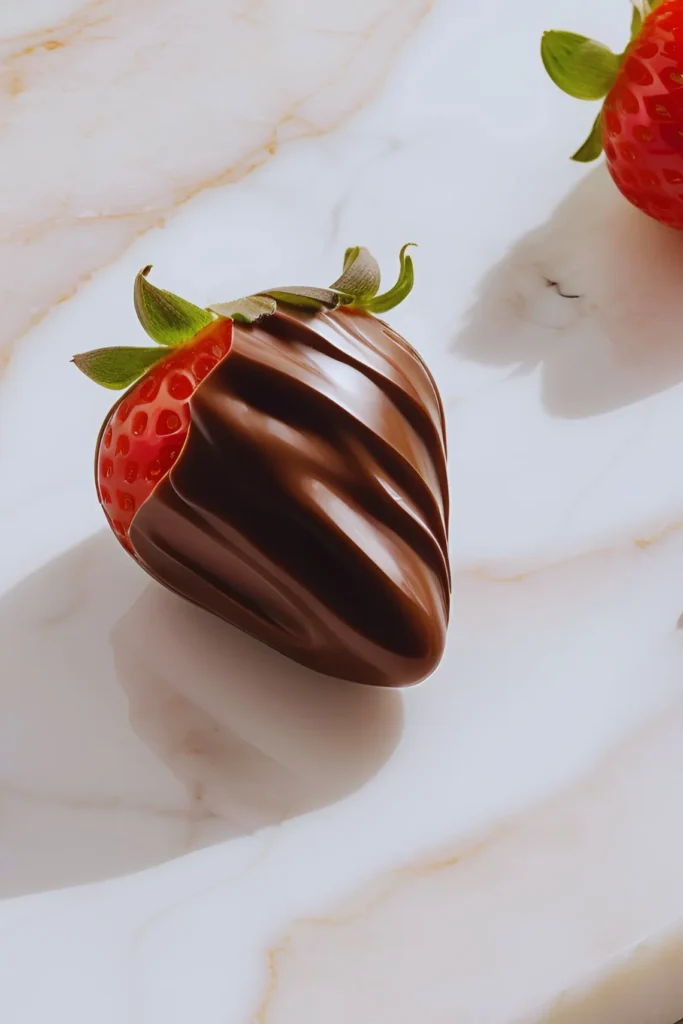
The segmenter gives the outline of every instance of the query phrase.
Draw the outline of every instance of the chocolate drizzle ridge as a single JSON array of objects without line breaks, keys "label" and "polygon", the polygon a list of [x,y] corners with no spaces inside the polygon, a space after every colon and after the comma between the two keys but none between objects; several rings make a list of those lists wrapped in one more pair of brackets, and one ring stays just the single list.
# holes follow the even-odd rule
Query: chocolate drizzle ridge
[{"label": "chocolate drizzle ridge", "polygon": [[442,656],[449,613],[448,512],[445,423],[438,389],[423,361],[404,339],[372,315],[346,309],[312,315],[287,308],[248,327],[235,324],[233,348],[190,399],[191,427],[179,460],[134,517],[130,535],[136,558],[160,582],[299,662],[323,673],[371,685],[400,686],[417,682],[431,673]]}]

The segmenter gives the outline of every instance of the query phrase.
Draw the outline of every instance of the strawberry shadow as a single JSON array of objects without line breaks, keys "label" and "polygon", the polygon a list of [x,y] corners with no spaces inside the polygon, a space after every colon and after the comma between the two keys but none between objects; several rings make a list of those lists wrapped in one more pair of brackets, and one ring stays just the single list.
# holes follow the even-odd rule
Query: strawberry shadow
[{"label": "strawberry shadow", "polygon": [[0,599],[0,648],[4,652],[0,688],[0,897],[101,880],[132,872],[338,801],[367,782],[389,758],[402,733],[403,705],[399,694],[329,679],[299,667],[255,641],[153,584],[106,532],[100,533],[41,568]]},{"label": "strawberry shadow", "polygon": [[572,418],[590,416],[620,408],[672,387],[683,379],[683,233],[664,227],[630,206],[613,185],[606,170],[601,166],[587,175],[544,225],[521,240],[482,282],[478,299],[453,347],[460,356],[488,366],[508,367],[515,372],[540,371],[541,395],[546,409],[554,416]]}]

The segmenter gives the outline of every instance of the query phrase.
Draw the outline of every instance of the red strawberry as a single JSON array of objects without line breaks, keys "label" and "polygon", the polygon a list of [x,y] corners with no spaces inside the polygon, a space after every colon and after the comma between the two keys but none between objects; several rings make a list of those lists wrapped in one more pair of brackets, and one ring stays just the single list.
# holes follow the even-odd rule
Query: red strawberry
[{"label": "red strawberry", "polygon": [[140,322],[158,346],[102,349],[74,357],[78,368],[108,388],[128,389],[106,417],[96,446],[97,493],[119,542],[156,582],[314,671],[370,685],[401,686],[419,682],[433,671],[443,654],[449,613],[448,508],[445,420],[437,386],[423,360],[405,339],[376,317],[398,305],[413,287],[413,264],[405,246],[401,252],[399,280],[382,294],[380,268],[365,248],[347,249],[341,276],[330,288],[280,288],[206,310],[150,285],[145,269],[136,279],[135,303]]},{"label": "red strawberry", "polygon": [[205,310],[173,294],[156,288],[146,279],[151,267],[147,267],[137,275],[134,292],[135,308],[142,325],[158,347],[123,347],[94,350],[74,357],[73,362],[90,378],[111,390],[129,389],[108,415],[98,437],[96,453],[96,481],[98,496],[108,520],[120,542],[136,558],[128,533],[135,515],[168,473],[181,454],[190,426],[190,400],[196,389],[231,351],[233,320],[247,324],[276,312],[278,302],[312,312],[347,305],[370,312],[383,312],[398,304],[410,292],[413,282],[413,265],[404,245],[400,258],[402,272],[395,286],[379,296],[379,268],[366,249],[347,249],[344,272],[331,288],[280,288]]},{"label": "red strawberry", "polygon": [[674,228],[683,229],[683,0],[643,0],[642,10],[634,10],[631,41],[623,54],[618,55],[592,40],[567,32],[547,32],[542,39],[542,57],[547,71],[558,86],[574,97],[592,100],[606,97],[589,138],[572,159],[585,163],[596,159],[604,148],[609,170],[618,188],[631,203],[655,219]]},{"label": "red strawberry", "polygon": [[130,553],[134,554],[129,541],[129,529],[134,516],[180,455],[190,424],[189,400],[197,387],[229,352],[232,339],[232,320],[214,315],[171,294],[154,288],[145,280],[151,267],[147,267],[136,277],[135,306],[142,324],[160,347],[99,349],[73,358],[77,366],[100,384],[113,389],[121,389],[140,378],[112,408],[100,431],[96,452],[96,481],[98,496],[106,516],[117,537]]},{"label": "red strawberry", "polygon": [[232,338],[232,320],[221,319],[201,330],[192,341],[163,358],[136,384],[112,410],[102,429],[98,444],[96,470],[98,494],[107,518],[118,537],[129,550],[128,531],[136,510],[143,504],[177,459],[183,446],[190,423],[189,400],[198,385],[228,353]]}]

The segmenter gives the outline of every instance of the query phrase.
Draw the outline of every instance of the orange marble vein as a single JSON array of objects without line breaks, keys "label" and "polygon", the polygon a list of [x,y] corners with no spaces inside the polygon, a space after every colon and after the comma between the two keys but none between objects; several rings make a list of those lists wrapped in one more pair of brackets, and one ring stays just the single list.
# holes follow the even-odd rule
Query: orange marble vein
[{"label": "orange marble vein", "polygon": [[663,527],[658,531],[647,537],[637,538],[610,546],[603,546],[581,551],[576,554],[542,563],[520,572],[507,574],[494,572],[482,565],[456,571],[456,576],[476,578],[488,583],[513,584],[520,583],[588,557],[605,556],[618,553],[631,546],[643,551],[667,541],[683,529],[683,521],[677,521]]},{"label": "orange marble vein", "polygon": [[269,949],[266,955],[267,977],[267,981],[265,993],[262,1001],[255,1015],[252,1020],[252,1024],[266,1024],[266,1017],[270,1005],[276,993],[278,974],[278,961],[282,954],[286,952],[288,948],[290,939],[287,936],[280,944]]},{"label": "orange marble vein", "polygon": [[[484,839],[459,848],[452,853],[430,860],[406,865],[390,872],[384,877],[362,891],[356,899],[350,898],[350,909],[328,916],[324,915],[302,918],[297,921],[295,927],[317,927],[336,928],[357,924],[392,897],[397,890],[412,879],[437,874],[457,866],[478,854],[510,830],[511,824],[505,823]],[[266,986],[264,995],[249,1024],[267,1024],[267,1012],[277,993],[279,960],[291,949],[293,933],[288,931],[278,944],[266,950]]]},{"label": "orange marble vein", "polygon": [[[13,343],[41,321],[54,304],[73,294],[97,270],[116,260],[134,240],[152,228],[164,225],[167,216],[205,190],[236,184],[276,156],[282,144],[333,132],[371,101],[389,73],[407,39],[432,6],[433,0],[412,0],[404,9],[399,31],[395,30],[396,10],[384,0],[370,0],[361,6],[357,31],[339,34],[335,56],[310,69],[309,85],[276,113],[279,96],[259,91],[259,60],[273,66],[274,88],[287,70],[286,38],[274,30],[251,55],[235,57],[236,67],[207,84],[203,64],[187,79],[188,99],[177,111],[181,135],[184,121],[196,122],[201,102],[193,104],[188,97],[226,88],[228,124],[232,111],[250,110],[251,118],[239,120],[234,133],[247,139],[256,126],[273,114],[274,127],[261,139],[214,170],[221,149],[238,150],[240,140],[225,132],[206,158],[204,172],[194,176],[200,165],[179,151],[157,169],[154,146],[168,146],[163,134],[143,152],[136,150],[139,126],[132,107],[131,149],[123,117],[128,89],[132,96],[152,84],[151,105],[164,103],[162,80],[173,64],[173,56],[186,54],[182,20],[189,16],[181,0],[162,4],[160,0],[96,0],[60,23],[14,40],[16,48],[6,60],[0,83],[4,88],[4,104],[23,103],[10,120],[3,119],[0,106],[0,137],[5,136],[6,180],[5,195],[19,194],[20,202],[8,207],[0,249],[0,265],[4,280],[4,325],[0,330],[0,378],[10,360]],[[123,142],[124,159],[113,167],[107,155],[106,186],[88,179],[77,185],[63,168],[63,181],[22,175],[21,159],[32,160],[40,123],[48,122],[54,135],[62,132],[67,164],[72,143],[82,149],[84,163],[97,164],[117,141]],[[82,126],[76,123],[76,105],[89,90],[94,54],[103,67],[103,81],[93,89],[93,105],[101,97],[115,133],[110,142],[95,109],[87,112]],[[199,14],[225,23],[226,30],[234,29],[246,11],[230,12],[217,0],[201,0]],[[62,97],[53,112],[47,108],[42,122],[31,99],[37,94]],[[332,89],[328,114],[307,117],[305,107],[327,92]],[[173,36],[147,43],[157,24],[176,28]],[[137,200],[118,209],[117,192],[132,190]],[[144,69],[129,70],[130,58],[145,48]],[[231,83],[241,78],[243,93],[238,106]],[[287,0],[278,0],[275,9],[281,19]],[[254,27],[245,29],[245,49],[251,42]],[[93,30],[106,25],[107,35],[93,35]],[[100,213],[106,196],[113,209]],[[96,211],[85,215],[78,210],[84,204]],[[130,171],[125,158],[126,146],[132,160]],[[27,282],[29,265],[36,285]],[[22,191],[26,214],[20,214]]]},{"label": "orange marble vein", "polygon": [[[680,873],[676,839],[679,817],[670,813],[680,799],[680,781],[653,806],[647,787],[681,762],[680,731],[683,726],[683,707],[679,704],[622,744],[582,781],[528,812],[513,817],[490,831],[480,842],[391,872],[363,889],[326,916],[296,919],[280,942],[266,951],[264,993],[249,1024],[302,1024],[326,1018],[326,1006],[336,1020],[376,1021],[378,1000],[392,1019],[414,1020],[417,1007],[429,1021],[522,1019],[550,1021],[566,999],[558,996],[568,982],[581,994],[570,1020],[582,1020],[582,1001],[590,1001],[608,975],[613,956],[633,949],[632,938],[660,918],[669,926],[667,889]],[[639,836],[634,857],[647,859],[649,847],[631,800],[632,793],[649,826],[662,826],[671,851],[662,867],[664,878],[654,911],[648,908],[647,885],[636,910],[629,906],[622,888],[634,870],[628,838]],[[604,899],[603,918],[615,907],[617,924],[601,926],[591,915],[574,909],[585,884],[594,898]],[[548,946],[549,981],[529,954],[532,942]],[[513,950],[515,924],[528,898],[531,927],[520,921],[520,951]],[[439,872],[445,875],[439,892],[410,888]],[[616,872],[614,880],[593,878],[594,858],[603,856],[602,873]],[[506,986],[511,986],[519,1005],[508,1008]],[[478,985],[487,1007],[471,1002]],[[353,987],[359,965],[369,973]],[[430,950],[440,954],[433,976]],[[551,999],[551,1012],[535,1012]],[[574,934],[565,949],[565,928]],[[475,947],[471,954],[467,944],[470,930]],[[605,973],[591,974],[594,965],[605,968]],[[342,927],[352,929],[347,934],[331,934]],[[403,1003],[412,985],[410,1008]],[[523,975],[520,985],[514,981],[516,970]],[[655,981],[644,977],[643,984],[653,987]],[[593,979],[587,988],[581,986],[587,976]],[[539,961],[547,955],[538,945]],[[495,928],[504,928],[502,942]]]},{"label": "orange marble vein", "polygon": [[635,540],[634,543],[639,549],[644,550],[665,540],[683,529],[683,522],[678,522],[668,525],[658,532],[650,537]]},{"label": "orange marble vein", "polygon": [[30,786],[0,781],[0,792],[30,803],[48,803],[75,810],[100,810],[153,815],[161,818],[183,820],[187,817],[187,810],[156,806],[150,803],[135,803],[114,795],[104,795],[100,798],[39,790]]},{"label": "orange marble vein", "polygon": [[[7,38],[0,38],[0,44],[20,47],[11,52],[5,59],[4,64],[8,65],[24,56],[29,56],[40,50],[45,50],[49,51],[62,48],[72,42],[87,28],[106,19],[97,19],[93,22],[89,18],[90,13],[104,6],[108,0],[92,0],[60,22],[38,31],[23,33],[18,36]],[[57,35],[63,38],[57,39]]]}]

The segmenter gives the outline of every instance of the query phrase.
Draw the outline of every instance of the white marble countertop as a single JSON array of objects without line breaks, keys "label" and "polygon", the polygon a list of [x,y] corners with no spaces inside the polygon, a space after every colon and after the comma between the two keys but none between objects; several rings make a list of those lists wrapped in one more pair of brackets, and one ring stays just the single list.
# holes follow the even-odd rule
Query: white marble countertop
[{"label": "white marble countertop", "polygon": [[[683,635],[676,629],[683,606],[683,290],[683,238],[627,207],[600,168],[586,172],[566,159],[593,115],[546,82],[537,50],[543,28],[566,27],[620,44],[627,32],[626,0],[488,0],[91,0],[29,0],[0,10],[1,263],[0,384],[0,1019],[10,1024],[481,1024],[674,1024],[683,1014]],[[439,379],[449,419],[455,612],[446,657],[432,680],[400,694],[319,679],[150,583],[105,529],[90,477],[95,437],[111,399],[69,365],[74,351],[140,340],[130,297],[134,273],[150,262],[162,284],[203,305],[289,279],[324,284],[335,277],[346,245],[367,244],[391,277],[402,242],[417,241],[415,292],[389,319],[425,354]]]}]

